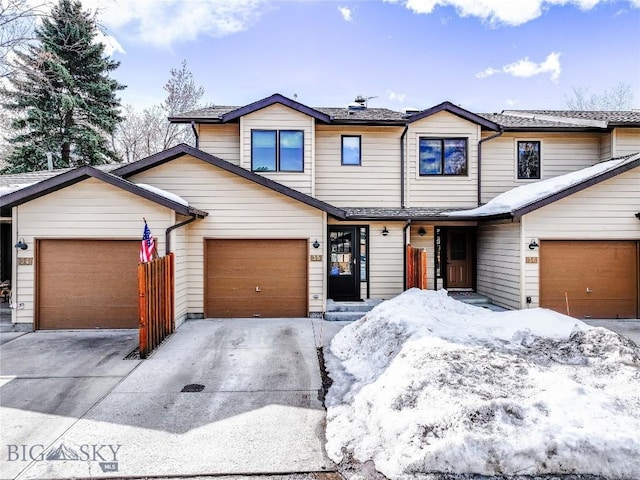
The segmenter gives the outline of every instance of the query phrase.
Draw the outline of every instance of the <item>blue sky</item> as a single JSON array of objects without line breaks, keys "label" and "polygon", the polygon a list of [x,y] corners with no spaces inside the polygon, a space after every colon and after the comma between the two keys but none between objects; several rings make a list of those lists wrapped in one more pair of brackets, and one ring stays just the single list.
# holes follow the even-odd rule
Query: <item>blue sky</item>
[{"label": "blue sky", "polygon": [[278,92],[312,106],[341,106],[350,103],[358,94],[374,97],[368,105],[398,109],[409,107],[426,108],[447,100],[476,112],[495,112],[511,108],[565,108],[565,98],[573,87],[588,88],[591,93],[601,93],[621,82],[632,85],[635,97],[634,108],[640,107],[640,1],[568,0],[373,0],[362,1],[304,0],[293,1],[257,0],[84,0],[87,7],[99,6],[101,24],[112,39],[113,57],[122,63],[113,76],[129,87],[121,93],[122,102],[141,108],[162,101],[169,70],[185,59],[198,84],[205,86],[205,100],[220,105],[243,105]]}]

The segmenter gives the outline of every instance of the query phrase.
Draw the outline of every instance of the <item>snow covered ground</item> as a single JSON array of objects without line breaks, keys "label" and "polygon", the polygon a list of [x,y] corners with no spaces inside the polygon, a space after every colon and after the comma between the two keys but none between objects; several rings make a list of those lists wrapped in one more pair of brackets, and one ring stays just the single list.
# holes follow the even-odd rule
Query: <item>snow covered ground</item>
[{"label": "snow covered ground", "polygon": [[391,479],[420,478],[421,474],[436,472],[517,475],[585,473],[615,478],[640,479],[640,347],[607,329],[591,327],[578,320],[542,308],[497,313],[455,301],[442,292],[410,290],[380,305],[360,320],[341,329],[325,352],[326,366],[334,382],[327,395],[327,452],[336,463],[351,456],[360,461],[374,460],[376,469]]}]

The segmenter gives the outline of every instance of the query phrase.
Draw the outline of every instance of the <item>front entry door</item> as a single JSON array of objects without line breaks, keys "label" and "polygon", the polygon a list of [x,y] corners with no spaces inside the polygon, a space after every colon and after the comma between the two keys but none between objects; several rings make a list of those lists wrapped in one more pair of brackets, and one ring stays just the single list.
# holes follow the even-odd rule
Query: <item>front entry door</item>
[{"label": "front entry door", "polygon": [[474,237],[472,229],[449,229],[447,232],[447,247],[446,251],[447,263],[447,276],[446,288],[462,288],[469,289],[473,287],[473,255],[472,242]]},{"label": "front entry door", "polygon": [[329,238],[328,291],[328,297],[334,300],[359,300],[359,274],[360,270],[359,261],[359,253],[360,244],[357,227],[330,227],[329,232]]}]

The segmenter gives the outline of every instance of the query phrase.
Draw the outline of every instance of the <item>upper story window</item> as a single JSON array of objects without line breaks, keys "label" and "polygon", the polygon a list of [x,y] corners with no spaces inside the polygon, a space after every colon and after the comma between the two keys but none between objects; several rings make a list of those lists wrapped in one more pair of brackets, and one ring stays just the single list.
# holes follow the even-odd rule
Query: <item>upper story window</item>
[{"label": "upper story window", "polygon": [[440,175],[468,175],[467,138],[439,138],[419,137],[419,173],[421,176]]},{"label": "upper story window", "polygon": [[536,180],[541,178],[541,141],[517,141],[517,180]]},{"label": "upper story window", "polygon": [[304,132],[300,130],[251,130],[251,151],[252,171],[261,172],[287,171],[288,172],[304,172]]},{"label": "upper story window", "polygon": [[341,161],[342,165],[361,165],[361,136],[357,135],[343,135],[341,138],[342,145],[341,146]]}]

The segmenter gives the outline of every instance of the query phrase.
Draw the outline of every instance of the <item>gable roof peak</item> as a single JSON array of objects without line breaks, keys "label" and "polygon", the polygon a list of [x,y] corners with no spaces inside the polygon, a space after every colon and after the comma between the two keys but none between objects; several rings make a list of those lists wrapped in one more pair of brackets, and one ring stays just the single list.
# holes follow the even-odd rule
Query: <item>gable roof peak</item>
[{"label": "gable roof peak", "polygon": [[468,121],[475,123],[484,128],[495,131],[500,131],[502,127],[498,124],[448,101],[445,101],[437,105],[407,117],[407,123],[409,124],[443,111],[450,113]]},{"label": "gable roof peak", "polygon": [[275,93],[270,96],[231,111],[222,115],[220,120],[224,123],[238,119],[240,117],[254,112],[275,104],[281,104],[299,112],[312,117],[324,123],[330,123],[331,119],[329,115],[301,103],[296,100],[291,99],[279,93]]}]

